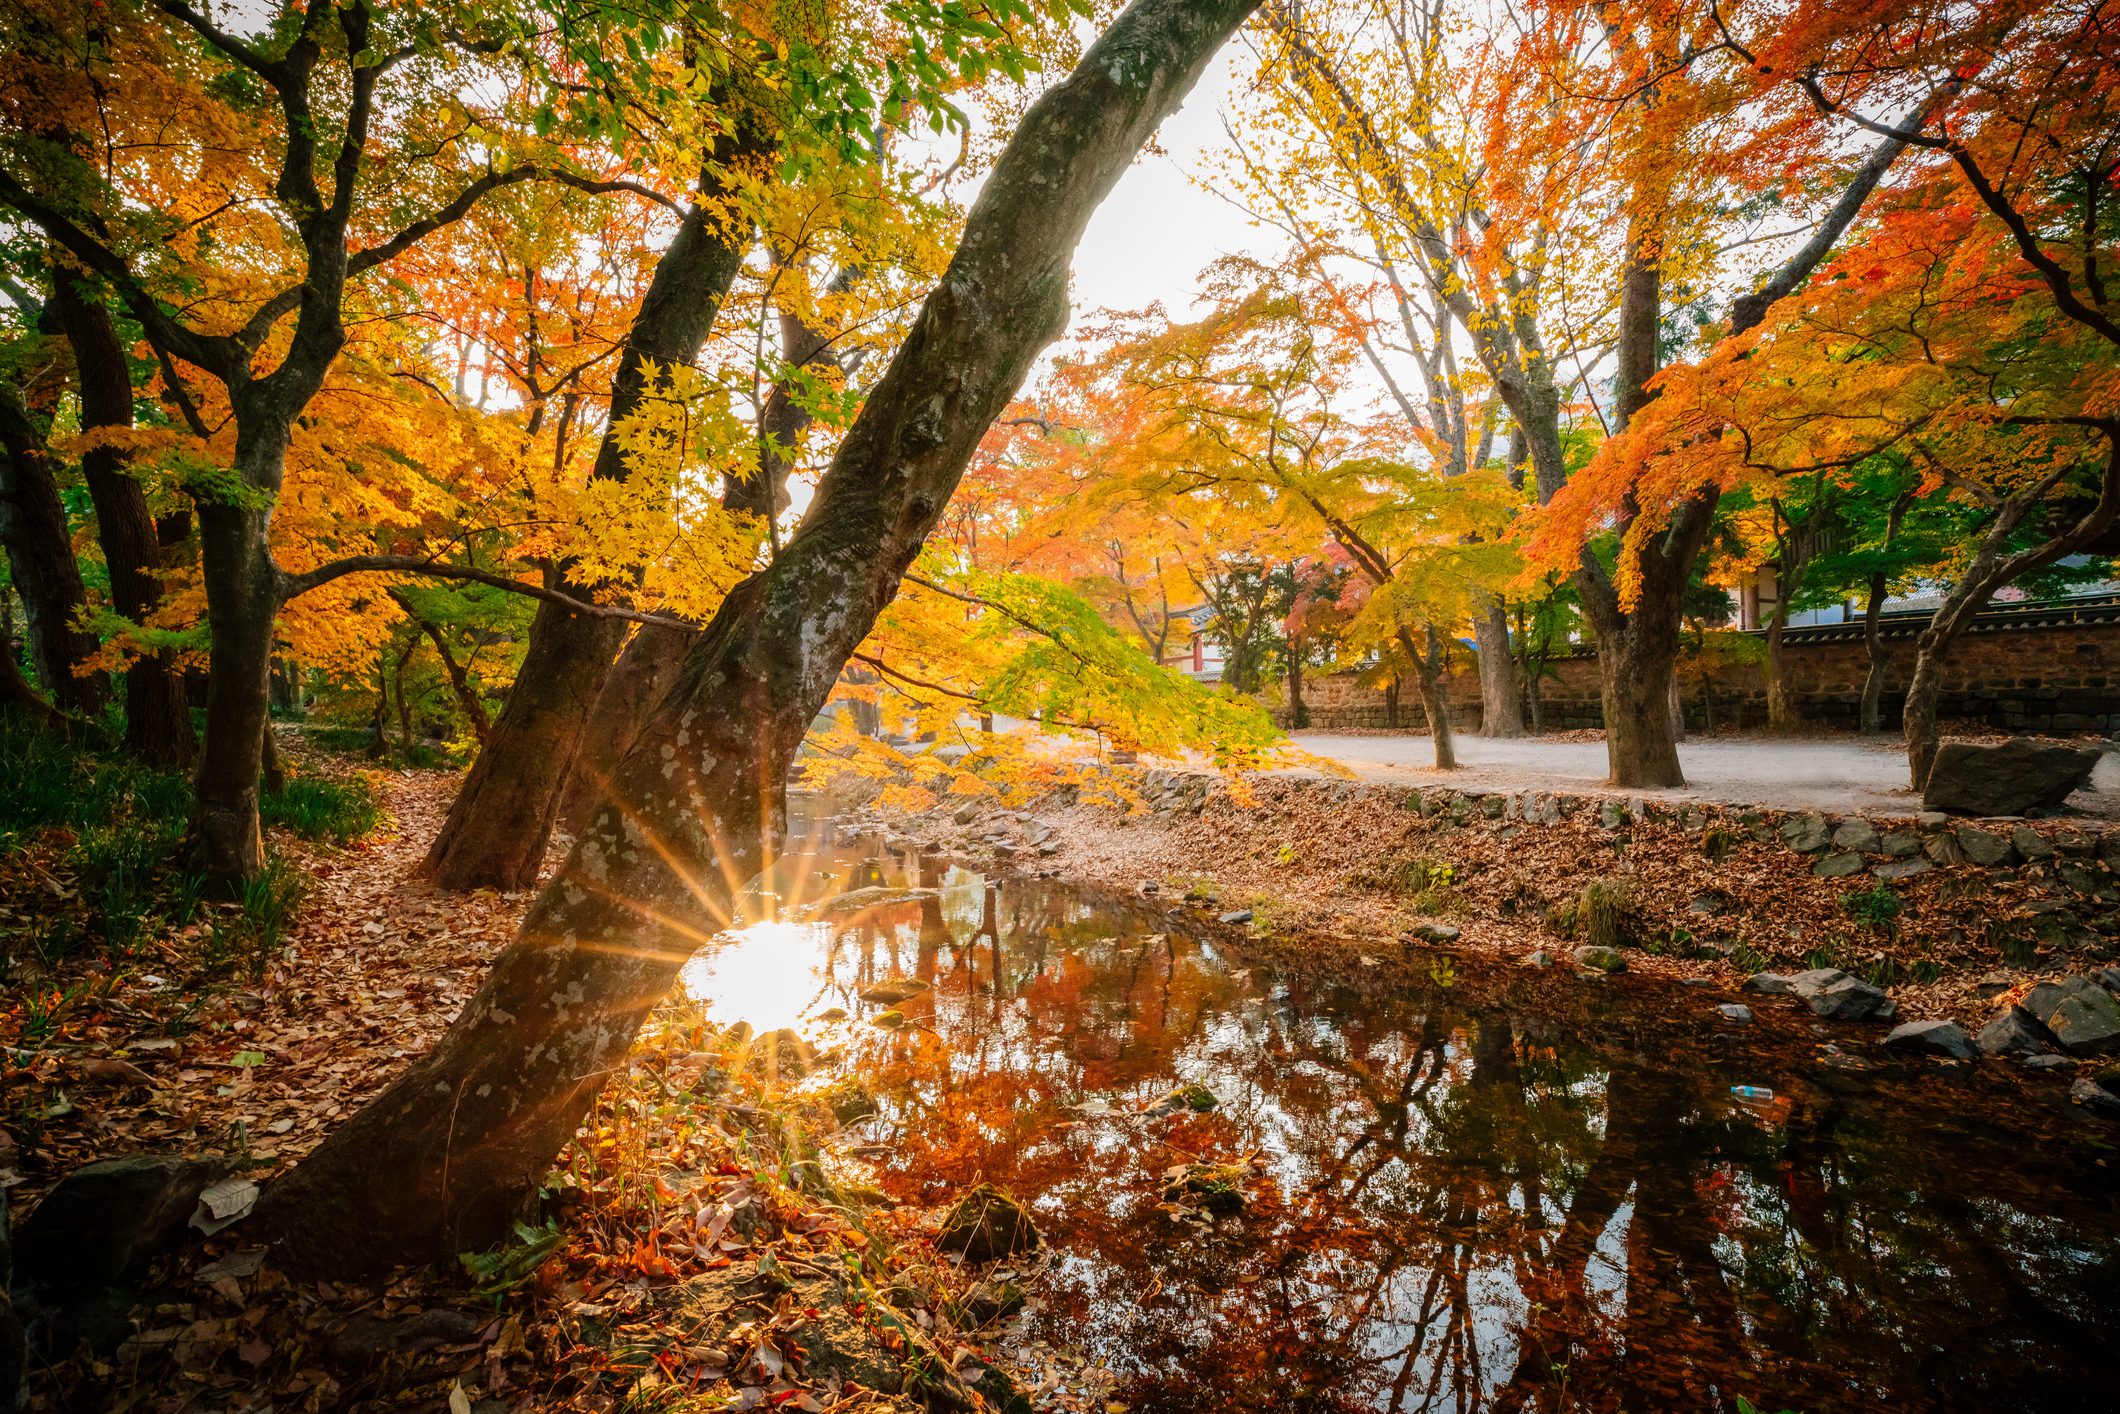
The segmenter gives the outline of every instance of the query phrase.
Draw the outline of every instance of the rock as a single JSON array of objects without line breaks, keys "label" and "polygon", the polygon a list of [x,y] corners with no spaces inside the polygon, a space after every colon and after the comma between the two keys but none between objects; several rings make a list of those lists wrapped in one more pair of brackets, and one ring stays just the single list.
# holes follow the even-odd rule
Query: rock
[{"label": "rock", "polygon": [[2020,824],[2013,827],[2010,833],[2011,842],[2018,854],[2027,860],[2037,860],[2052,857],[2055,852],[2054,846],[2036,831],[2025,825]]},{"label": "rock", "polygon": [[1624,827],[1630,821],[1626,807],[1618,801],[1606,800],[1600,804],[1600,823],[1603,828],[1610,830]]},{"label": "rock", "polygon": [[1592,945],[1584,945],[1573,949],[1572,959],[1579,967],[1609,974],[1616,974],[1626,970],[1627,964],[1624,955],[1614,948]]},{"label": "rock", "polygon": [[1786,995],[1795,992],[1793,979],[1787,975],[1771,972],[1761,972],[1748,977],[1740,989],[1746,992],[1763,995]]},{"label": "rock", "polygon": [[229,1171],[225,1162],[146,1155],[132,1155],[84,1165],[61,1179],[24,1222],[15,1243],[15,1280],[60,1289],[82,1289],[121,1282],[141,1272],[152,1259],[174,1248],[183,1238],[202,1192]]},{"label": "rock", "polygon": [[1887,860],[1874,866],[1871,873],[1877,878],[1889,881],[1902,881],[1931,871],[1935,866],[1926,858],[1914,857]]},{"label": "rock", "polygon": [[1432,922],[1423,922],[1410,930],[1410,937],[1421,941],[1441,943],[1453,941],[1459,938],[1461,930],[1454,925]]},{"label": "rock", "polygon": [[1253,921],[1254,915],[1252,910],[1245,909],[1227,912],[1220,915],[1218,921],[1223,924],[1232,926],[1248,924]]},{"label": "rock", "polygon": [[1152,896],[1161,892],[1161,885],[1158,881],[1150,879],[1142,882],[1138,887],[1138,892],[1144,895]]},{"label": "rock", "polygon": [[1886,1035],[1884,1043],[1888,1048],[1937,1054],[1956,1059],[1976,1059],[1981,1053],[1961,1026],[1946,1019],[1902,1023]]},{"label": "rock", "polygon": [[1813,812],[1786,820],[1782,827],[1782,838],[1789,848],[1800,853],[1815,853],[1826,849],[1831,840],[1831,832],[1826,819],[1823,815]]},{"label": "rock", "polygon": [[2044,1071],[2071,1067],[2074,1063],[2066,1056],[2050,1053],[2027,1056],[2020,1064],[2027,1070]]},{"label": "rock", "polygon": [[1545,968],[1552,965],[1552,958],[1545,950],[1541,949],[1528,954],[1519,960],[1519,965],[1528,968]]},{"label": "rock", "polygon": [[1975,1042],[1981,1051],[1991,1055],[2016,1054],[2043,1054],[2052,1051],[2054,1039],[2043,1025],[2015,1006],[2006,1006],[1998,1011],[1981,1029]]},{"label": "rock", "polygon": [[2062,806],[2073,792],[2087,785],[2102,753],[2096,747],[2073,747],[2018,737],[1992,747],[1963,742],[1946,742],[1939,748],[1922,798],[1925,809],[1985,816],[2022,815],[2033,809]]},{"label": "rock", "polygon": [[1717,1012],[1725,1021],[1738,1025],[1750,1024],[1753,1020],[1753,1013],[1749,1007],[1739,1003],[1724,1003],[1717,1006]]},{"label": "rock", "polygon": [[1831,843],[1834,849],[1862,853],[1877,852],[1881,847],[1881,837],[1875,826],[1868,820],[1858,817],[1851,817],[1842,821],[1834,830],[1831,837]]},{"label": "rock", "polygon": [[1789,979],[1789,991],[1807,1000],[1822,990],[1848,977],[1844,971],[1834,968],[1814,968],[1792,975]]},{"label": "rock", "polygon": [[2120,994],[2120,967],[2108,966],[2093,974],[2093,978],[2109,991]]},{"label": "rock", "polygon": [[2024,1010],[2051,1032],[2058,1043],[2071,1054],[2080,1056],[2106,1054],[2120,1049],[2120,1000],[2090,977],[2073,977],[2058,983],[2043,983],[2033,988],[2022,1003]]},{"label": "rock", "polygon": [[2013,853],[2013,848],[2008,838],[2001,834],[1967,825],[1960,825],[1955,832],[1955,838],[1959,851],[1968,862],[1985,867],[1999,866],[2009,862]]},{"label": "rock", "polygon": [[1703,893],[1692,898],[1687,905],[1687,912],[1697,916],[1710,917],[1719,916],[1727,911],[1727,901],[1721,896],[1710,893]]},{"label": "rock", "polygon": [[1983,999],[1995,996],[2010,989],[2015,983],[2006,973],[1992,972],[1983,976],[1974,983],[1974,994]]},{"label": "rock", "polygon": [[1022,1284],[1006,1281],[997,1283],[981,1281],[966,1290],[955,1306],[964,1319],[963,1326],[973,1329],[1007,1318],[1023,1306],[1027,1293]]},{"label": "rock", "polygon": [[27,1345],[23,1326],[15,1311],[12,1299],[12,1243],[8,1209],[4,1195],[0,1195],[0,1411],[12,1412],[23,1407],[26,1394],[22,1387],[27,1367]]},{"label": "rock", "polygon": [[2097,1083],[2089,1077],[2080,1077],[2073,1082],[2070,1091],[2070,1100],[2108,1118],[2120,1119],[2120,1098]]},{"label": "rock", "polygon": [[865,1002],[889,1006],[895,1006],[931,989],[931,983],[917,978],[896,977],[884,979],[859,992],[857,997]]},{"label": "rock", "polygon": [[1896,1006],[1882,990],[1857,978],[1845,977],[1817,990],[1807,998],[1813,1014],[1831,1020],[1890,1020],[1896,1013]]},{"label": "rock", "polygon": [[1820,858],[1814,865],[1812,871],[1814,875],[1824,878],[1845,878],[1862,871],[1866,865],[1862,855],[1855,853],[1833,853]]},{"label": "rock", "polygon": [[945,1218],[934,1243],[938,1251],[961,1254],[971,1264],[994,1261],[1038,1249],[1042,1241],[1027,1212],[1014,1199],[983,1182],[962,1197]]},{"label": "rock", "polygon": [[1218,1098],[1206,1087],[1197,1083],[1189,1083],[1177,1087],[1150,1106],[1144,1113],[1153,1116],[1162,1116],[1184,1112],[1207,1113],[1218,1107]]},{"label": "rock", "polygon": [[1918,855],[1921,851],[1921,840],[1919,836],[1905,831],[1888,831],[1880,837],[1879,850],[1892,859],[1903,859]]},{"label": "rock", "polygon": [[389,1319],[365,1313],[352,1317],[340,1330],[327,1337],[328,1350],[337,1361],[351,1365],[371,1365],[388,1356],[407,1354],[444,1345],[464,1345],[475,1341],[484,1323],[482,1317],[448,1307],[436,1307]]}]

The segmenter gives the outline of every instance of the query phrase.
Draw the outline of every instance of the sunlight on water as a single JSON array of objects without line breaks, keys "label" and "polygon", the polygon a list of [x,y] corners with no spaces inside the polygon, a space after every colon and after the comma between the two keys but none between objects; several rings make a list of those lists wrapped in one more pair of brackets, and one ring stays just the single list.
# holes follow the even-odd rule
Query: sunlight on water
[{"label": "sunlight on water", "polygon": [[712,1019],[726,1026],[742,1020],[760,1034],[782,1027],[796,1027],[817,1002],[825,979],[821,965],[829,938],[829,929],[816,923],[762,922],[728,932],[691,958],[679,976],[687,995],[706,1006]]}]

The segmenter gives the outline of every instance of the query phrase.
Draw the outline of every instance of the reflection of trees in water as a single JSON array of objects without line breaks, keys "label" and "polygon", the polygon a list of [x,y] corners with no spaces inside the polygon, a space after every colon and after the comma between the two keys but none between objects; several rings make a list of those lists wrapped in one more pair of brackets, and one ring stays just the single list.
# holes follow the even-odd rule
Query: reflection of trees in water
[{"label": "reflection of trees in water", "polygon": [[[1072,1260],[1050,1276],[1048,1336],[1083,1341],[1140,1379],[1127,1398],[1139,1408],[1734,1410],[1740,1393],[1765,1408],[2072,1407],[2113,1351],[2109,1315],[2120,1306],[2110,1207],[2067,1191],[2112,1180],[2074,1163],[2066,1175],[2025,1169],[2022,1133],[1967,1130],[1947,1098],[1901,1089],[1878,1099],[1839,1096],[1795,1074],[1759,1074],[1789,1098],[1767,1116],[1736,1109],[1716,1055],[1696,1033],[1598,1016],[1458,1010],[1459,989],[1418,995],[1302,974],[1245,973],[1156,910],[1036,885],[964,892],[849,931],[860,978],[904,947],[935,991],[910,1004],[939,1034],[858,1036],[856,1056],[899,1125],[887,1183],[931,1203],[984,1176],[1030,1196]],[[1154,1213],[1161,1170],[1191,1157],[1236,1157],[1256,1146],[1268,1157],[1268,1189],[1228,1231],[1202,1236]],[[1215,1113],[1147,1123],[1081,1117],[1070,1106],[1091,1095],[1130,1109],[1182,1079],[1204,1080],[1224,1101]]]}]

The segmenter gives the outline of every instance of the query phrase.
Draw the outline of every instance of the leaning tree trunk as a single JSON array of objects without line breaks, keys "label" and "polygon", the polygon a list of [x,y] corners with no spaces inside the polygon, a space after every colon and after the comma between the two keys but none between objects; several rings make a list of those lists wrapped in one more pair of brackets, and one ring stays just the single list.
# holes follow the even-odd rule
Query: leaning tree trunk
[{"label": "leaning tree trunk", "polygon": [[841,445],[800,530],[771,566],[737,586],[691,648],[678,683],[624,762],[604,804],[481,987],[432,1050],[265,1193],[255,1218],[295,1270],[368,1270],[436,1258],[493,1241],[536,1187],[690,953],[729,916],[728,880],[750,877],[768,862],[784,824],[784,775],[799,742],[940,516],[978,441],[1067,317],[1069,258],[1093,209],[1256,0],[1135,0],[1064,81],[1034,103],[971,209],[958,251]]},{"label": "leaning tree trunk", "polygon": [[[111,600],[118,613],[137,625],[146,625],[162,601],[165,551],[141,481],[127,470],[128,455],[122,447],[105,444],[92,448],[82,456],[82,470],[96,514],[98,540],[109,572]],[[53,306],[75,356],[83,429],[130,429],[134,423],[132,382],[123,347],[107,309],[83,296],[63,269],[53,281]],[[139,652],[126,669],[126,747],[132,754],[160,766],[179,769],[192,764],[196,747],[186,688],[172,650]]]},{"label": "leaning tree trunk", "polygon": [[[624,638],[625,621],[571,611],[542,600],[533,620],[527,653],[505,703],[425,859],[424,869],[445,889],[518,889],[534,884],[597,698]],[[613,385],[608,425],[591,475],[598,480],[624,480],[630,472],[620,443],[620,426],[644,401],[655,369],[687,367],[695,360],[742,260],[744,238],[727,226],[716,191],[696,203],[659,261],[626,341]],[[583,600],[594,598],[594,590],[569,581],[564,564],[551,576],[552,586]]]},{"label": "leaning tree trunk", "polygon": [[1475,643],[1482,696],[1481,735],[1493,739],[1519,738],[1527,734],[1516,661],[1511,649],[1507,608],[1499,596],[1489,596],[1485,611],[1474,616]]},{"label": "leaning tree trunk", "polygon": [[[582,744],[560,800],[557,824],[578,835],[599,803],[618,762],[631,749],[656,701],[673,680],[697,630],[644,624],[629,640],[602,685],[584,731]],[[787,379],[776,382],[760,414],[759,458],[749,475],[729,475],[723,494],[724,508],[765,522],[770,536],[772,519],[783,509],[786,482],[793,466],[792,453],[814,420],[808,405]],[[784,358],[792,366],[805,369],[838,368],[829,337],[784,309],[780,315]],[[852,287],[852,267],[833,282],[840,291]]]},{"label": "leaning tree trunk", "polygon": [[0,530],[14,586],[24,606],[28,642],[35,667],[55,708],[88,717],[99,714],[106,697],[106,681],[101,673],[77,671],[94,658],[99,646],[96,636],[77,627],[76,617],[85,605],[86,595],[51,460],[42,437],[26,409],[11,390],[0,390]]}]

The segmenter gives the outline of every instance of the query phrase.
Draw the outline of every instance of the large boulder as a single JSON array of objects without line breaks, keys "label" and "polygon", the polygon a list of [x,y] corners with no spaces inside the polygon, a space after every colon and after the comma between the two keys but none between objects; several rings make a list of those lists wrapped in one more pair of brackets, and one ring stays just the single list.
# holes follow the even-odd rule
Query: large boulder
[{"label": "large boulder", "polygon": [[151,1261],[179,1244],[204,1190],[228,1173],[227,1163],[142,1154],[85,1164],[62,1179],[24,1221],[15,1248],[15,1281],[69,1291],[111,1285],[139,1275]]},{"label": "large boulder", "polygon": [[1924,809],[1986,816],[2019,815],[2033,809],[2061,806],[2073,792],[2087,785],[2102,753],[2095,747],[2074,747],[2019,737],[1994,746],[1950,741],[1938,749],[1923,796]]},{"label": "large boulder", "polygon": [[2057,983],[2042,983],[2032,989],[2021,1002],[2024,1010],[2045,1027],[2067,1052],[2080,1056],[2105,1054],[2120,1050],[2120,1001],[2091,977],[2072,977]]}]

